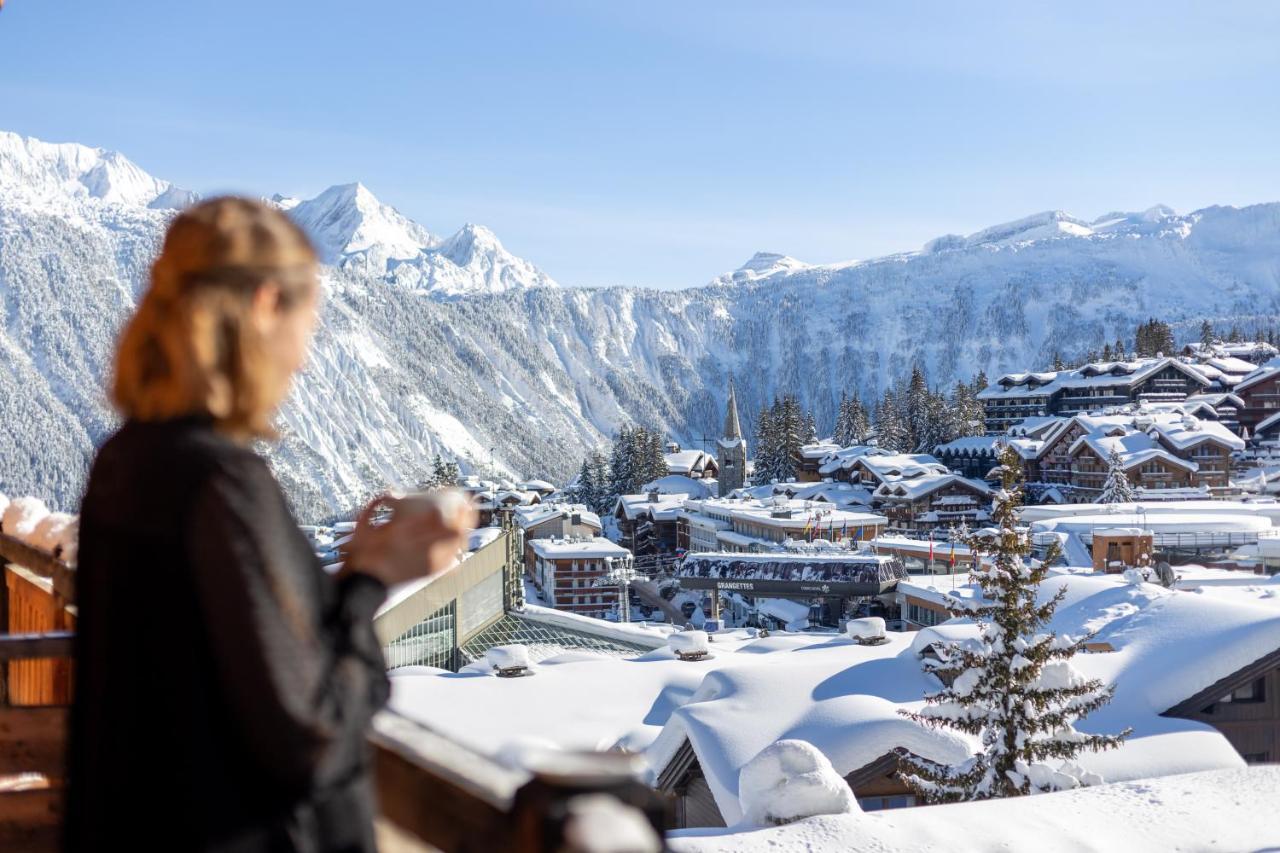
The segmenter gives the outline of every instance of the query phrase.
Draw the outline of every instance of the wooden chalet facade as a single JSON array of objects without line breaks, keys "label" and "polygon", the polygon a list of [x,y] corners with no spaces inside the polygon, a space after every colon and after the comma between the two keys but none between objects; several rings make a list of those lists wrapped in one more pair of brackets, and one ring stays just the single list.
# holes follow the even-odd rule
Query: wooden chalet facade
[{"label": "wooden chalet facade", "polygon": [[1220,731],[1249,764],[1280,762],[1280,650],[1276,650],[1165,711],[1163,715],[1199,721]]},{"label": "wooden chalet facade", "polygon": [[1170,425],[1168,420],[1155,422],[1135,414],[1131,417],[1101,418],[1077,417],[1063,424],[1025,464],[1027,481],[1074,487],[1071,492],[1081,501],[1091,501],[1103,487],[1109,472],[1109,453],[1102,449],[1109,444],[1119,449],[1126,476],[1132,486],[1150,490],[1195,488],[1224,489],[1229,486],[1232,455],[1243,444],[1233,436],[1222,432],[1197,434],[1183,425],[1194,426],[1192,418]]},{"label": "wooden chalet facade", "polygon": [[1230,390],[1213,387],[1215,383],[1193,364],[1171,357],[1138,361],[1092,363],[1073,370],[1007,374],[979,393],[978,398],[983,403],[985,424],[989,434],[1000,433],[1027,418],[1050,416],[1068,416],[1142,402],[1179,402],[1190,396],[1213,390]]},{"label": "wooden chalet facade", "polygon": [[887,482],[878,487],[873,494],[872,510],[888,518],[887,528],[891,531],[905,531],[928,532],[938,528],[949,528],[964,524],[972,528],[976,524],[987,520],[991,502],[991,489],[984,483],[949,474],[917,480]]},{"label": "wooden chalet facade", "polygon": [[1261,370],[1236,386],[1234,393],[1241,403],[1236,415],[1242,434],[1254,437],[1262,423],[1280,413],[1280,369]]}]

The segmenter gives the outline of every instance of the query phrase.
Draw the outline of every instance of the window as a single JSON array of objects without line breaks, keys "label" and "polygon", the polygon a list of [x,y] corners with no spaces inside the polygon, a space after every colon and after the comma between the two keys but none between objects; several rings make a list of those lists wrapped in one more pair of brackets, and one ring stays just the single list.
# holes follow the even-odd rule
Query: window
[{"label": "window", "polygon": [[863,811],[872,811],[916,806],[916,796],[908,794],[901,795],[858,797],[858,802]]},{"label": "window", "polygon": [[1263,678],[1258,678],[1246,685],[1235,690],[1221,701],[1227,701],[1239,703],[1256,703],[1264,701],[1265,682]]},{"label": "window", "polygon": [[1258,678],[1224,696],[1215,703],[1211,704],[1203,709],[1203,713],[1213,714],[1220,705],[1231,703],[1259,703],[1265,701],[1265,678]]}]

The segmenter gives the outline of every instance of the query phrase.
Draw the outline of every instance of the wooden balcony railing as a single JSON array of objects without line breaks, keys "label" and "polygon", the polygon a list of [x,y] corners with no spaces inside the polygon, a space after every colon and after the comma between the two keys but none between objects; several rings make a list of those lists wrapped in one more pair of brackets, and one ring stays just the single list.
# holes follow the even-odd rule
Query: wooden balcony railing
[{"label": "wooden balcony railing", "polygon": [[[629,756],[598,754],[570,755],[540,774],[514,770],[403,716],[385,710],[376,717],[369,737],[376,753],[375,776],[379,801],[378,836],[382,853],[434,850],[453,851],[534,851],[615,849],[609,836],[592,836],[591,827],[598,827],[602,799],[624,821],[653,828],[653,851],[664,849],[661,839],[666,801],[638,780]],[[49,851],[57,849],[61,822],[74,616],[74,570],[56,558],[0,533],[0,566],[7,579],[0,591],[0,850]]]}]

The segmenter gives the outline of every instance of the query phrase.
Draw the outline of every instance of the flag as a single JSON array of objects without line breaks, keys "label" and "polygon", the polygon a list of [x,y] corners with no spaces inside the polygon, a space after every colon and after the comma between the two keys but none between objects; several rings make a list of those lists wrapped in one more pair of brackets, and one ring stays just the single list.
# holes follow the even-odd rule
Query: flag
[{"label": "flag", "polygon": [[949,561],[950,565],[953,570],[956,562],[955,543],[954,540],[951,544],[950,556]]},{"label": "flag", "polygon": [[934,543],[932,538],[930,538],[929,543],[929,563],[931,568],[934,561]]}]

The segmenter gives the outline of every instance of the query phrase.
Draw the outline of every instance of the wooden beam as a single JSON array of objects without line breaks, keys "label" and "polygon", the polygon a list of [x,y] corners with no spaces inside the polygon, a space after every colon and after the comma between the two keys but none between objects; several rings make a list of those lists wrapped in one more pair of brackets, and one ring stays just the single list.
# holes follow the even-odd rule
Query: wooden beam
[{"label": "wooden beam", "polygon": [[512,830],[508,816],[516,789],[528,776],[512,771],[425,727],[391,712],[383,712],[376,717],[370,738],[375,748],[375,772],[380,814],[402,830],[442,850],[453,851],[512,849],[505,841]]},{"label": "wooden beam", "polygon": [[63,807],[63,790],[47,788],[0,793],[0,850],[24,851],[24,853],[40,853],[57,850]]},{"label": "wooden beam", "polygon": [[54,631],[44,633],[0,634],[0,661],[25,660],[48,658],[70,658],[73,654],[74,631]]},{"label": "wooden beam", "polygon": [[56,783],[64,776],[69,706],[26,706],[22,707],[0,707],[0,776],[12,774],[35,772],[46,776]]},{"label": "wooden beam", "polygon": [[33,547],[7,534],[0,533],[0,563],[8,562],[19,565],[42,577],[49,578],[52,582],[54,591],[67,603],[73,603],[75,599],[75,570],[51,553]]}]

